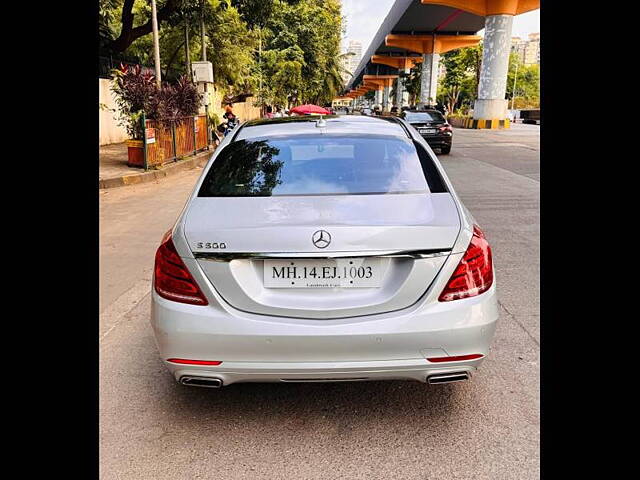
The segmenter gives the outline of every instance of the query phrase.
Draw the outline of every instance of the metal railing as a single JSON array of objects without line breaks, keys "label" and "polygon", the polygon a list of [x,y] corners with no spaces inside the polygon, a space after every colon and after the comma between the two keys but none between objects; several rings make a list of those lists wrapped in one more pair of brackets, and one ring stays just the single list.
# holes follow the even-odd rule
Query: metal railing
[{"label": "metal railing", "polygon": [[206,115],[198,115],[190,117],[183,117],[167,124],[149,119],[142,118],[145,133],[144,138],[144,147],[145,169],[164,165],[178,160],[184,157],[194,155],[203,150],[209,149],[208,132],[209,125]]}]

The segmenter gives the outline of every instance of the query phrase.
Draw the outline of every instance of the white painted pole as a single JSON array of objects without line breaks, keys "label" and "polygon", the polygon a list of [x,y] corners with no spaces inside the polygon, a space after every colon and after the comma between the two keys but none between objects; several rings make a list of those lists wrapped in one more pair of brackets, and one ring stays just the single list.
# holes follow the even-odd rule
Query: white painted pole
[{"label": "white painted pole", "polygon": [[155,66],[156,82],[159,89],[161,85],[161,69],[160,58],[159,41],[158,30],[156,0],[151,0],[152,12],[152,31],[153,35],[154,55]]}]

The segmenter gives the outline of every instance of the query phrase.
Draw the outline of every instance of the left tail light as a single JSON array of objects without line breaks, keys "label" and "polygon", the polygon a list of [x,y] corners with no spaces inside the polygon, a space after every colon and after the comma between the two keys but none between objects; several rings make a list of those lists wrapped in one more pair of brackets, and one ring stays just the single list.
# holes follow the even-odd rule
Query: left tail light
[{"label": "left tail light", "polygon": [[491,249],[483,233],[478,226],[474,226],[472,238],[466,251],[441,294],[438,301],[444,302],[476,296],[488,290],[491,286],[494,279]]},{"label": "left tail light", "polygon": [[161,244],[156,253],[154,271],[154,285],[155,291],[162,297],[177,302],[204,306],[209,304],[197,283],[178,254],[173,243],[170,229],[163,237]]}]

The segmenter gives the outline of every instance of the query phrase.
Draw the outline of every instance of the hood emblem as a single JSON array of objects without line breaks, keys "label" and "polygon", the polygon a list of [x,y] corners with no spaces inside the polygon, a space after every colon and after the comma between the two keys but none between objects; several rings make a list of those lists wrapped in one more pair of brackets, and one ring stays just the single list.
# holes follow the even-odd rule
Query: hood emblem
[{"label": "hood emblem", "polygon": [[322,249],[327,247],[331,242],[331,235],[327,231],[323,230],[318,230],[313,234],[312,239],[313,244],[318,248]]}]

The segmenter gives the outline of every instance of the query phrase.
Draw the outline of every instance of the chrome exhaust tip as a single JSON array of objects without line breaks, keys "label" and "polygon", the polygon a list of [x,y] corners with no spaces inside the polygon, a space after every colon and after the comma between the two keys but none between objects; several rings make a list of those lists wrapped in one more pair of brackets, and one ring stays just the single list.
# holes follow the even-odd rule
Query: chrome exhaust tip
[{"label": "chrome exhaust tip", "polygon": [[223,381],[217,378],[203,377],[186,376],[180,377],[179,383],[183,385],[190,386],[209,388],[219,388],[223,386]]},{"label": "chrome exhaust tip", "polygon": [[467,380],[471,377],[468,372],[453,372],[455,373],[438,374],[427,377],[428,384],[437,384],[457,382]]}]

